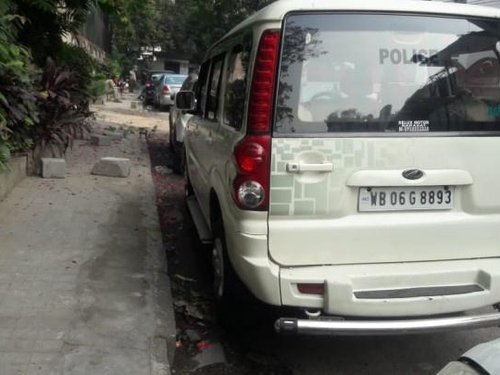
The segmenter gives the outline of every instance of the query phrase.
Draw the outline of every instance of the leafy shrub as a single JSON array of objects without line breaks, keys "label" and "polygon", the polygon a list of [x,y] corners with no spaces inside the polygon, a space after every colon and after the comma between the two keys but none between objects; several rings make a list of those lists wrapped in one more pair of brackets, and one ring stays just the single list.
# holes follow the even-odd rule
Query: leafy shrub
[{"label": "leafy shrub", "polygon": [[89,90],[93,77],[96,68],[96,64],[93,58],[82,48],[77,46],[64,43],[58,53],[55,59],[55,64],[65,70],[71,72],[72,80],[75,89],[72,93],[72,101],[83,106],[88,106],[88,103],[91,96]]},{"label": "leafy shrub", "polygon": [[88,109],[88,97],[82,90],[77,74],[57,65],[53,60],[48,59],[39,84],[39,91],[38,106],[40,113],[39,123],[33,129],[33,137],[35,141],[35,165],[39,166],[39,160],[41,156],[49,154],[53,156],[63,156],[66,151],[72,144],[74,139],[81,136],[91,128],[86,119],[92,114]]},{"label": "leafy shrub", "polygon": [[106,80],[104,75],[95,75],[92,79],[88,87],[88,92],[90,96],[90,98],[94,101],[100,97],[104,96],[106,92],[106,84],[105,82]]},{"label": "leafy shrub", "polygon": [[33,72],[31,65],[31,57],[29,51],[16,43],[16,24],[24,22],[22,18],[8,13],[10,2],[0,2],[0,171],[5,169],[6,163],[10,157],[11,152],[18,152],[28,150],[32,145],[31,130],[38,120],[38,113],[36,105],[36,97],[33,89],[31,76]]}]

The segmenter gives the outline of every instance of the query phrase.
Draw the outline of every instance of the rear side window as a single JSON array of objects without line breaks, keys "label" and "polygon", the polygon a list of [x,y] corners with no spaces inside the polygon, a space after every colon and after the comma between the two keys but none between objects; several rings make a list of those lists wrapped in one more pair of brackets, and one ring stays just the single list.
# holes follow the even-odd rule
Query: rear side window
[{"label": "rear side window", "polygon": [[235,46],[229,55],[226,77],[226,83],[224,99],[224,123],[227,125],[236,129],[241,129],[245,107],[245,100],[247,89],[247,76],[251,46],[249,43],[244,46],[240,45]]},{"label": "rear side window", "polygon": [[213,62],[211,72],[209,78],[209,83],[207,99],[206,112],[206,117],[211,120],[217,119],[218,101],[218,96],[220,85],[222,68],[223,64],[223,55],[222,55],[215,58]]},{"label": "rear side window", "polygon": [[187,76],[185,75],[167,75],[165,79],[165,81],[167,84],[176,85],[182,85]]},{"label": "rear side window", "polygon": [[196,74],[192,73],[185,79],[181,87],[181,91],[196,91],[194,85],[197,81],[198,77]]},{"label": "rear side window", "polygon": [[199,81],[199,85],[195,89],[195,94],[197,99],[196,104],[196,112],[200,113],[200,114],[204,113],[207,98],[208,82],[208,76],[210,65],[210,60],[203,63],[200,69]]},{"label": "rear side window", "polygon": [[381,14],[291,14],[285,22],[276,111],[275,132],[284,134],[353,133],[403,133],[422,134],[436,132],[479,132],[500,130],[500,25],[499,20]]}]

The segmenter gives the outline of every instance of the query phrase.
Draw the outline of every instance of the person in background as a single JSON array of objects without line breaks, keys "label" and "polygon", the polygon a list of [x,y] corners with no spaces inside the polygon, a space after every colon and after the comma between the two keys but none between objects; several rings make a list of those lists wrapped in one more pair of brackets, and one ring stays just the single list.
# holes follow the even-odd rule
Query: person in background
[{"label": "person in background", "polygon": [[137,81],[137,77],[134,69],[131,69],[129,73],[129,79],[128,77],[129,83],[129,92],[134,92],[136,85]]}]

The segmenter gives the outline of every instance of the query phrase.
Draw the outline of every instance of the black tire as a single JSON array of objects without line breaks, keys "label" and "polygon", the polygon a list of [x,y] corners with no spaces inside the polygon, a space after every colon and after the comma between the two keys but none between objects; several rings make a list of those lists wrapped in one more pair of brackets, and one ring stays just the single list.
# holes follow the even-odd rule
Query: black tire
[{"label": "black tire", "polygon": [[213,276],[213,288],[218,316],[225,318],[231,311],[231,307],[237,306],[239,297],[238,291],[241,291],[240,282],[232,266],[227,253],[226,238],[224,227],[221,219],[217,219],[213,224],[213,243],[211,251],[211,255]]},{"label": "black tire", "polygon": [[188,171],[186,167],[184,170],[185,188],[185,197],[187,198],[194,195],[194,191],[190,181]]},{"label": "black tire", "polygon": [[183,143],[179,143],[174,138],[173,143],[173,168],[174,172],[180,175],[184,174],[185,168],[185,152]]},{"label": "black tire", "polygon": [[212,268],[213,276],[213,289],[214,293],[217,317],[220,325],[227,328],[232,328],[237,324],[241,322],[240,309],[245,309],[244,305],[248,299],[248,292],[243,284],[238,277],[233,268],[228,255],[224,230],[222,220],[218,218],[213,224],[213,243],[211,251]]},{"label": "black tire", "polygon": [[174,137],[173,129],[174,129],[173,125],[173,121],[171,113],[169,113],[169,144],[170,150],[174,151],[173,137]]}]

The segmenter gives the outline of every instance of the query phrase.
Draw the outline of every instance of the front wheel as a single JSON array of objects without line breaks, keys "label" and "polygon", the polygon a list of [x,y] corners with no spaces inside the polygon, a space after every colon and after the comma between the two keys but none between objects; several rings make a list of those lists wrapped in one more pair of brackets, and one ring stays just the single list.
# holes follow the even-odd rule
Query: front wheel
[{"label": "front wheel", "polygon": [[182,142],[177,142],[174,138],[173,143],[174,143],[173,152],[173,168],[174,172],[181,175],[184,173],[185,169],[185,151],[184,146]]},{"label": "front wheel", "polygon": [[173,114],[169,113],[169,145],[171,150],[175,149],[174,148],[174,127],[172,115]]},{"label": "front wheel", "polygon": [[184,168],[184,172],[185,188],[185,197],[188,198],[193,196],[194,195],[194,191],[190,180],[189,175],[187,168]]}]

